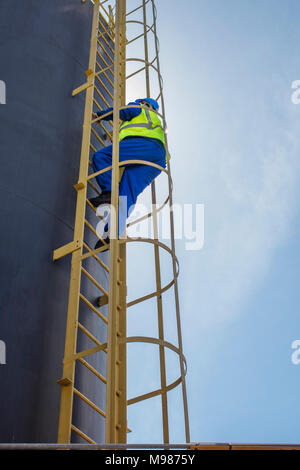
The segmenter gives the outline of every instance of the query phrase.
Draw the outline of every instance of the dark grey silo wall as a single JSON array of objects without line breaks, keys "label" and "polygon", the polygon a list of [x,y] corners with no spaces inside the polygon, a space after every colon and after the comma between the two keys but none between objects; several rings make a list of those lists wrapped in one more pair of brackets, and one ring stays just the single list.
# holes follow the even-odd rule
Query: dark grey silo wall
[{"label": "dark grey silo wall", "polygon": [[[79,0],[0,0],[0,79],[6,83],[6,105],[0,105],[0,195],[1,199],[0,262],[1,268],[0,291],[0,339],[6,342],[6,364],[0,365],[0,442],[56,442],[61,388],[55,383],[62,373],[70,268],[70,256],[52,263],[52,250],[72,241],[75,212],[76,194],[72,187],[78,179],[84,104],[84,93],[72,99],[71,91],[85,81],[84,72],[88,66],[92,12],[92,2],[83,3]],[[85,374],[86,390],[98,394]],[[90,298],[97,294],[88,286]],[[89,420],[83,431],[89,432]],[[91,422],[94,431],[100,428]],[[82,412],[77,411],[82,422]]]}]

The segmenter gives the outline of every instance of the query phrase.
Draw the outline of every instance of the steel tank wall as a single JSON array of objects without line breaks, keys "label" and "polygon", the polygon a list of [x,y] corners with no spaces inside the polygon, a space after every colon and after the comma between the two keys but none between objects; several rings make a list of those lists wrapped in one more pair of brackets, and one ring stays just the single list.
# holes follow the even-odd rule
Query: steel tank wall
[{"label": "steel tank wall", "polygon": [[[6,105],[0,105],[0,150],[1,160],[0,183],[1,204],[0,259],[1,268],[0,291],[1,310],[0,323],[0,339],[6,343],[6,364],[0,364],[0,442],[56,442],[61,388],[55,382],[61,377],[64,349],[70,270],[70,256],[53,263],[52,254],[54,249],[72,241],[75,214],[76,192],[72,188],[78,179],[85,93],[72,99],[72,90],[85,81],[84,71],[88,68],[92,12],[92,2],[82,3],[78,0],[1,0],[0,5],[0,79],[6,83]],[[84,430],[98,436],[102,426],[91,421]],[[95,385],[84,375],[89,390],[95,395]],[[89,295],[94,298],[98,293],[89,286]],[[105,276],[98,271],[98,280],[106,281]],[[81,420],[86,418],[80,411]]]}]

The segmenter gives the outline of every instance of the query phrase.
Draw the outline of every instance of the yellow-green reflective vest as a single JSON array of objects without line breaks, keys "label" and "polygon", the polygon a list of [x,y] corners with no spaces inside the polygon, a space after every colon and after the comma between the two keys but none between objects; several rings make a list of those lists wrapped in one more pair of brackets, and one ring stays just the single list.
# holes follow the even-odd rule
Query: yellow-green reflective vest
[{"label": "yellow-green reflective vest", "polygon": [[129,121],[125,121],[120,127],[119,138],[120,141],[129,136],[144,137],[155,138],[162,142],[165,147],[165,141],[164,132],[161,121],[155,112],[148,110],[142,109],[140,114]]}]

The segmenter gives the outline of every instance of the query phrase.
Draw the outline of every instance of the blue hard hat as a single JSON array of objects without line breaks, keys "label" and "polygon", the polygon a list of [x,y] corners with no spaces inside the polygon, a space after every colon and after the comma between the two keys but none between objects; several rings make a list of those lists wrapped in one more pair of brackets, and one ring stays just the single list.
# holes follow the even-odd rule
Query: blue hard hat
[{"label": "blue hard hat", "polygon": [[143,101],[147,102],[156,110],[160,109],[159,108],[159,105],[157,101],[151,98],[146,98],[142,99],[138,99],[135,101],[137,104]]}]

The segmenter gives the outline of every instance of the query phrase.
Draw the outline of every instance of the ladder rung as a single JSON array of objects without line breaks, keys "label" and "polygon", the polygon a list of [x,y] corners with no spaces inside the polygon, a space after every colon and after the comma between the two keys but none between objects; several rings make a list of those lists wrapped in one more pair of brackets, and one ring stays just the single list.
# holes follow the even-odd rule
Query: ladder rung
[{"label": "ladder rung", "polygon": [[84,359],[80,358],[79,361],[95,375],[105,384],[107,383],[107,381],[105,377],[101,374],[92,366],[86,361]]},{"label": "ladder rung", "polygon": [[[110,69],[112,68],[114,64],[109,65],[105,59],[100,53],[97,49],[97,53],[100,59],[101,60],[102,60],[107,68]],[[99,65],[97,61],[96,62],[96,63],[98,66],[101,71],[103,68],[103,67]],[[114,73],[111,69],[110,71],[112,75],[113,77],[114,75]]]},{"label": "ladder rung", "polygon": [[113,96],[108,89],[101,79],[100,79],[98,75],[95,75],[95,78],[100,82],[102,87],[104,88],[107,93],[111,98],[112,100],[113,98]]},{"label": "ladder rung", "polygon": [[105,146],[105,144],[101,137],[98,134],[94,129],[95,128],[91,127],[91,130],[93,134],[101,144],[101,145]]},{"label": "ladder rung", "polygon": [[103,410],[102,410],[90,400],[84,395],[75,388],[74,389],[74,393],[86,403],[92,408],[96,411],[101,415],[106,418],[106,415]]},{"label": "ladder rung", "polygon": [[[108,138],[112,139],[112,133],[108,131],[104,125],[102,123],[102,119],[98,117],[97,118],[93,118],[91,122],[92,125],[96,123],[98,124],[105,133]],[[98,103],[96,103],[95,99],[93,99],[97,105],[100,109],[102,111],[104,111]]]},{"label": "ladder rung", "polygon": [[108,66],[104,68],[99,64],[97,60],[96,61],[96,65],[99,69],[100,70],[95,73],[95,76],[101,75],[103,73],[112,87],[113,87],[113,83],[109,77],[106,72],[107,71],[109,70],[114,77],[114,72],[112,70],[112,66]]},{"label": "ladder rung", "polygon": [[99,288],[98,289],[102,291],[104,295],[108,296],[109,295],[107,291],[90,275],[85,269],[85,268],[82,267],[81,269],[82,271],[95,286]]},{"label": "ladder rung", "polygon": [[[96,187],[91,181],[88,181],[88,183],[99,196],[100,194],[100,192]],[[92,144],[90,144],[92,149],[93,149],[93,148]]]},{"label": "ladder rung", "polygon": [[[97,122],[98,124],[105,133],[108,138],[112,140],[112,133],[108,131],[104,125],[102,124],[102,120],[97,117],[91,121],[91,124],[95,124]],[[95,99],[93,97],[93,100],[97,105],[102,112],[104,110],[100,108],[102,107],[97,103]],[[111,125],[110,122],[109,124]]]},{"label": "ladder rung", "polygon": [[109,107],[109,103],[100,91],[94,83],[94,88],[100,97],[105,103],[107,107]]},{"label": "ladder rung", "polygon": [[[100,33],[100,29],[99,26],[101,26],[101,29],[104,29],[104,32],[108,34],[108,35],[111,39],[112,43],[115,44],[114,41],[113,34],[114,36],[114,29],[107,21],[104,17],[102,13],[100,12],[98,23],[98,30]],[[106,14],[111,21],[114,26],[113,18],[111,18],[109,14],[105,9]],[[104,26],[101,22],[102,19],[106,24],[108,28],[106,30],[105,28],[105,24]],[[103,3],[102,2],[101,6],[104,10],[103,6]],[[109,32],[109,30],[112,34],[112,36]]]},{"label": "ladder rung", "polygon": [[91,302],[87,299],[86,298],[81,292],[80,294],[80,298],[87,304],[89,308],[95,312],[106,324],[108,324],[108,320],[93,306]]},{"label": "ladder rung", "polygon": [[92,444],[96,444],[97,443],[93,440],[79,429],[72,424],[71,427],[71,429],[75,432],[81,437],[88,442]]},{"label": "ladder rung", "polygon": [[[97,217],[98,217],[102,220],[104,220],[104,217],[99,214],[97,214],[97,209],[95,209],[95,208],[88,199],[86,201],[88,205],[93,211]],[[94,233],[95,234],[97,235],[97,232],[96,234],[94,230],[93,228],[92,230]]]},{"label": "ladder rung", "polygon": [[[99,238],[99,237],[96,231],[92,225],[85,219],[85,224],[93,233],[93,234]],[[103,238],[102,240],[100,236],[101,241],[103,241]]]},{"label": "ladder rung", "polygon": [[[97,107],[100,111],[104,110],[102,108],[95,98],[94,96],[93,98],[93,102]],[[112,126],[111,122],[108,123]]]},{"label": "ladder rung", "polygon": [[[114,43],[114,40],[110,33],[108,33],[109,29],[113,34],[113,30],[104,18],[102,14],[101,13],[101,17],[108,27],[109,28],[104,31],[108,34],[108,35],[113,43]],[[104,28],[103,24],[101,24],[100,20],[100,18],[98,22],[101,27]],[[98,31],[102,31],[99,28],[98,26]]]},{"label": "ladder rung", "polygon": [[[92,143],[90,143],[90,146],[94,153],[97,151],[95,147],[94,147]],[[91,166],[91,161],[90,164]]]},{"label": "ladder rung", "polygon": [[[99,11],[99,17],[98,22],[103,28],[103,26],[100,21],[101,20],[103,20],[106,25],[107,25],[109,29],[113,31],[113,29],[112,28],[104,17],[102,13],[102,12]],[[100,3],[100,5],[99,5],[105,13],[107,17],[108,17],[111,22],[112,20],[112,24],[114,24],[113,18],[110,15],[110,14],[103,5],[103,4],[107,2],[103,1],[105,2]]]},{"label": "ladder rung", "polygon": [[100,346],[101,346],[102,343],[88,330],[79,322],[78,323],[78,327],[96,344]]},{"label": "ladder rung", "polygon": [[[109,268],[94,254],[90,255],[105,269],[108,274],[109,272]],[[86,248],[89,253],[92,253],[92,251],[88,245],[84,242],[83,244],[85,248]]]},{"label": "ladder rung", "polygon": [[[109,59],[112,64],[114,64],[114,60],[113,57],[110,56],[103,46],[97,38],[97,42],[100,47]],[[103,59],[103,56],[100,55],[102,59]]]},{"label": "ladder rung", "polygon": [[[98,40],[100,37],[100,39],[102,38],[105,42],[112,53],[114,55],[115,52],[107,40],[104,36],[105,32],[103,32],[99,30],[98,29],[99,33]],[[143,34],[142,35],[143,37]]]}]

